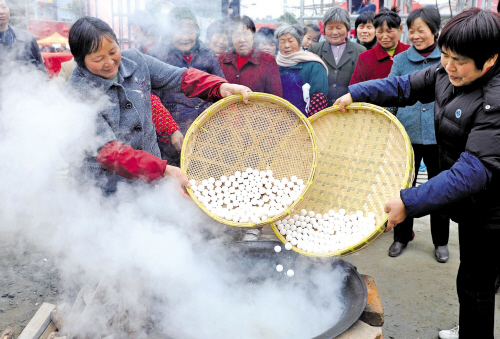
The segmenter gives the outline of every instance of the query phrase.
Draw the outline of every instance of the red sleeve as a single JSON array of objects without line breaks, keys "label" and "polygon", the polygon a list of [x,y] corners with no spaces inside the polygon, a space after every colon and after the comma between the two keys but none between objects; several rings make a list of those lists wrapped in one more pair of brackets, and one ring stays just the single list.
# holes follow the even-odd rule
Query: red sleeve
[{"label": "red sleeve", "polygon": [[197,97],[205,101],[214,102],[221,99],[220,88],[221,84],[228,82],[224,79],[214,75],[212,75],[194,68],[190,68],[183,73],[181,85],[181,92],[185,94],[188,98]]},{"label": "red sleeve", "polygon": [[112,141],[102,147],[98,153],[97,158],[98,163],[104,168],[128,179],[135,180],[142,180],[149,183],[162,178],[164,174],[167,164],[167,160],[162,160],[155,156],[145,151],[135,150],[129,145],[124,145],[118,141]]},{"label": "red sleeve", "polygon": [[155,126],[156,131],[159,136],[159,141],[166,143],[170,143],[170,135],[174,132],[179,129],[178,125],[176,123],[168,110],[164,106],[158,96],[151,94],[151,103],[152,119]]},{"label": "red sleeve", "polygon": [[311,116],[316,113],[324,109],[328,106],[328,100],[323,93],[316,93],[318,94],[313,94],[310,100],[310,104],[309,109],[308,116]]}]

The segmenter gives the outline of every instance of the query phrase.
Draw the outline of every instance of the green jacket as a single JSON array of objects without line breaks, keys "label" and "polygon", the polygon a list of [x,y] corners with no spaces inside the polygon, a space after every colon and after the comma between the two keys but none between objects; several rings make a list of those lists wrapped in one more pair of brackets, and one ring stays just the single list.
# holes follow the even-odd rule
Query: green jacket
[{"label": "green jacket", "polygon": [[327,66],[329,71],[328,76],[328,82],[329,88],[327,98],[328,96],[329,105],[333,105],[336,99],[345,94],[348,93],[348,86],[356,65],[360,53],[366,52],[366,48],[349,40],[347,40],[345,49],[339,61],[338,66],[335,62],[332,50],[331,45],[327,40],[313,45],[309,49],[309,51],[319,56],[324,61]]}]

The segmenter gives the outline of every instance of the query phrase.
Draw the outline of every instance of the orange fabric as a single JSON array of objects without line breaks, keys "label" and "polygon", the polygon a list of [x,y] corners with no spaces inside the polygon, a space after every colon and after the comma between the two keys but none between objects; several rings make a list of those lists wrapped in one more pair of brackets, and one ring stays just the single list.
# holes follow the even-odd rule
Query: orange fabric
[{"label": "orange fabric", "polygon": [[155,127],[156,131],[159,136],[158,140],[164,143],[170,143],[170,135],[179,129],[178,125],[174,120],[170,113],[161,102],[160,98],[152,93],[151,96],[151,102],[152,120]]},{"label": "orange fabric", "polygon": [[149,183],[161,179],[164,175],[167,164],[167,160],[162,160],[155,156],[147,152],[139,150],[134,150],[130,145],[125,145],[118,141],[110,142],[100,149],[96,158],[99,164],[106,169],[121,176],[131,180],[142,180]]}]

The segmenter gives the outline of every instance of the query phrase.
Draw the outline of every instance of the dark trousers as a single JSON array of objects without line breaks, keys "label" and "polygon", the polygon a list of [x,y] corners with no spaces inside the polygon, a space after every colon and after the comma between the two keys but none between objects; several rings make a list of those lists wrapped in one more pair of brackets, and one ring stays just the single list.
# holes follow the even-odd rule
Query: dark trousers
[{"label": "dark trousers", "polygon": [[460,305],[459,324],[459,339],[494,339],[495,288],[495,284],[500,264],[500,252],[498,248],[500,241],[500,230],[485,230],[479,222],[459,223],[460,265],[457,278],[457,291]]},{"label": "dark trousers", "polygon": [[[428,179],[432,178],[439,174],[439,153],[437,145],[430,145],[412,144],[415,158],[415,167],[417,172],[423,158],[423,160],[427,167]],[[448,217],[437,213],[430,214],[431,233],[434,246],[443,246],[448,244],[449,236],[449,226],[450,222]],[[394,241],[400,242],[405,244],[412,240],[413,236],[413,218],[408,217],[394,228]],[[417,176],[416,174],[412,186],[416,185]]]}]

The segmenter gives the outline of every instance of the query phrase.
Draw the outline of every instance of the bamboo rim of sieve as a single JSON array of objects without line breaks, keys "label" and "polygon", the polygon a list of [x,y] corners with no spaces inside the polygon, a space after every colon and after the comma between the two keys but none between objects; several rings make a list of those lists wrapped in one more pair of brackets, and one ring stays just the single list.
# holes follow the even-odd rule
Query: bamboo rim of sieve
[{"label": "bamboo rim of sieve", "polygon": [[[347,106],[347,112],[343,113],[338,110],[338,105],[332,106],[313,115],[309,119],[316,134],[316,140],[318,147],[318,162],[315,175],[315,184],[319,186],[319,182],[328,182],[332,183],[333,180],[328,178],[326,173],[322,169],[329,167],[328,162],[322,154],[330,150],[325,148],[326,141],[332,141],[334,137],[331,132],[324,139],[320,132],[323,117],[336,115],[345,118],[347,113],[353,117],[354,122],[363,119],[360,114],[364,116],[368,115],[376,115],[380,118],[387,120],[390,124],[386,131],[379,131],[378,135],[384,135],[388,133],[391,128],[399,132],[396,139],[397,145],[400,149],[399,153],[405,153],[405,158],[400,160],[402,166],[403,159],[405,164],[404,176],[399,173],[399,177],[403,176],[402,180],[392,188],[394,194],[388,195],[384,195],[388,198],[384,203],[393,197],[399,195],[399,190],[407,188],[412,185],[415,173],[414,164],[414,154],[410,139],[404,127],[395,116],[383,108],[375,105],[363,103],[353,103]],[[337,212],[339,208],[346,209],[346,214],[352,214],[361,209],[364,213],[371,212],[375,213],[376,226],[372,232],[360,241],[345,248],[333,252],[317,254],[303,251],[294,246],[291,248],[297,252],[309,256],[317,257],[344,256],[354,253],[366,247],[381,235],[385,230],[388,218],[387,214],[383,210],[384,205],[378,206],[377,210],[369,211],[364,210],[363,206],[348,209],[347,206],[340,206],[332,200],[339,196],[339,192],[329,191],[323,187],[322,190],[325,191],[330,198],[328,202],[331,206],[317,206],[325,210],[314,210],[318,213],[322,214],[327,213],[331,208]],[[312,188],[292,213],[295,214],[304,206],[309,203],[313,205],[312,201],[315,197],[316,192],[314,184]],[[280,234],[276,224],[272,223],[271,227],[276,235],[283,243],[287,242],[284,236]],[[348,137],[346,141],[359,142],[361,136]],[[382,172],[378,171],[377,176],[383,176],[387,171]],[[383,144],[388,144],[386,140]],[[383,145],[379,141],[378,145]]]},{"label": "bamboo rim of sieve", "polygon": [[[290,112],[296,119],[296,124],[286,135],[289,138],[296,135],[302,136],[304,144],[294,144],[294,151],[307,155],[308,159],[298,159],[299,162],[308,161],[302,165],[302,175],[293,172],[295,166],[289,162],[285,164],[275,164],[272,160],[270,165],[284,165],[278,168],[257,168],[261,171],[271,169],[275,172],[288,172],[285,176],[289,178],[293,175],[303,178],[306,187],[295,201],[282,212],[257,224],[251,222],[243,223],[225,219],[209,211],[197,198],[191,188],[187,188],[188,193],[199,208],[216,221],[233,227],[252,228],[267,225],[288,215],[303,198],[312,184],[317,163],[317,149],[315,136],[310,121],[297,108],[287,101],[279,97],[270,94],[255,92],[250,92],[248,103],[244,105],[242,95],[235,95],[222,99],[205,110],[192,124],[186,133],[181,152],[181,169],[188,178],[199,181],[217,176],[210,175],[204,178],[198,178],[190,176],[190,161],[197,160],[194,149],[197,143],[198,136],[202,133],[209,133],[206,127],[211,124],[214,117],[225,112],[234,104],[241,104],[241,107],[250,109],[252,105],[256,106],[273,108],[275,114],[280,114],[270,120],[281,121],[286,121],[285,117],[290,118]],[[228,168],[222,174],[230,177],[236,170],[242,171],[246,170],[243,166],[239,167],[218,163],[219,166]],[[273,152],[274,156],[266,156],[272,158],[283,154],[283,149],[289,146],[286,142],[285,134],[283,140],[273,145],[278,145],[278,153]],[[251,153],[261,155],[265,154],[254,147]],[[238,113],[251,114],[244,109]],[[231,148],[218,147],[222,150]],[[248,129],[249,133],[252,133],[252,129]],[[269,133],[270,136],[276,133]],[[276,118],[280,116],[282,120]],[[287,167],[286,170],[281,168]]]}]

